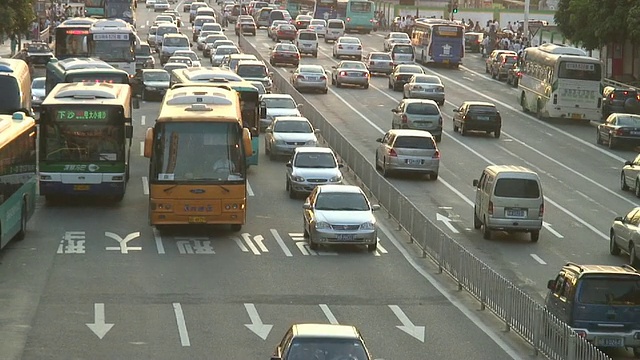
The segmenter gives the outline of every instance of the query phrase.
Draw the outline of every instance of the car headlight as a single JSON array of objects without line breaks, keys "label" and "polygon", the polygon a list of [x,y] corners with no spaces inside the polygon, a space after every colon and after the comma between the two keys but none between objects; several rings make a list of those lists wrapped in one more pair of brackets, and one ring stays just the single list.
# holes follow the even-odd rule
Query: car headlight
[{"label": "car headlight", "polygon": [[39,99],[38,96],[32,95],[32,101],[37,101]]},{"label": "car headlight", "polygon": [[338,176],[331,177],[329,180],[329,182],[341,182],[342,180],[342,176],[340,175],[336,175]]},{"label": "car headlight", "polygon": [[360,225],[360,230],[375,230],[375,223],[371,222],[365,222]]},{"label": "car headlight", "polygon": [[305,144],[305,145],[310,146],[315,146],[317,142],[315,141],[317,140],[308,140],[310,141],[306,141]]},{"label": "car headlight", "polygon": [[299,176],[292,176],[292,180],[296,182],[303,182],[306,180],[303,177]]},{"label": "car headlight", "polygon": [[315,223],[315,228],[318,229],[331,229],[331,225],[327,222],[321,222],[323,221]]}]

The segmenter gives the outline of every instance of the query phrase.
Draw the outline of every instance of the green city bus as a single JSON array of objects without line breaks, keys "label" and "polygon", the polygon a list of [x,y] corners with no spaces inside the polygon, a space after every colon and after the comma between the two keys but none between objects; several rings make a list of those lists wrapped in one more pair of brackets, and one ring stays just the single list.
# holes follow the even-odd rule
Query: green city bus
[{"label": "green city bus", "polygon": [[4,247],[13,239],[22,240],[25,236],[27,223],[35,211],[37,176],[36,171],[36,126],[35,121],[32,117],[28,117],[24,112],[17,112],[10,115],[0,115],[0,248]]},{"label": "green city bus", "polygon": [[137,98],[133,98],[130,85],[99,83],[69,83],[57,85],[43,102],[40,118],[39,149],[40,194],[51,200],[72,196],[103,197],[120,201],[124,196],[129,175],[129,163],[133,129],[132,122],[132,108],[138,108]]},{"label": "green city bus", "polygon": [[46,75],[45,90],[47,94],[57,85],[61,83],[86,82],[103,82],[115,84],[130,84],[130,75],[125,71],[117,69],[102,60],[89,58],[68,58],[64,60],[51,59],[46,67]]}]

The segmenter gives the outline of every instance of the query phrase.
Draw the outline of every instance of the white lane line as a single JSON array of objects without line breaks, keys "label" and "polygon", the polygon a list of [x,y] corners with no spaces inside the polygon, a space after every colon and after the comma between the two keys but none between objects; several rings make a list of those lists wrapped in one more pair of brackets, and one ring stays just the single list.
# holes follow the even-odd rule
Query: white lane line
[{"label": "white lane line", "polygon": [[380,224],[379,227],[387,237],[394,245],[410,265],[424,278],[453,305],[472,322],[475,326],[486,334],[508,355],[514,360],[518,360],[522,358],[517,351],[504,341],[504,334],[498,334],[486,324],[475,314],[476,310],[472,310],[468,308],[435,279],[428,271],[421,267],[413,257],[408,252],[398,240],[394,238],[391,232],[384,225]]},{"label": "white lane line", "polygon": [[143,115],[141,117],[141,125],[143,125],[144,126],[146,121],[146,117],[147,116]]},{"label": "white lane line", "polygon": [[140,156],[142,156],[143,158],[144,154],[144,141],[141,141],[140,144]]},{"label": "white lane line", "polygon": [[252,197],[253,196],[255,195],[252,189],[248,180],[247,179],[246,185],[247,183],[247,195]]},{"label": "white lane line", "polygon": [[331,311],[328,306],[329,305],[323,304],[319,304],[319,306],[324,314],[325,316],[331,324],[336,325],[340,324],[339,323],[336,318]]},{"label": "white lane line", "polygon": [[270,229],[270,231],[278,244],[284,253],[286,257],[291,257],[293,256],[291,252],[286,245],[284,241],[277,231],[276,229]]},{"label": "white lane line", "polygon": [[145,175],[144,177],[143,175],[142,180],[143,194],[145,195],[149,195],[149,188],[148,179]]},{"label": "white lane line", "polygon": [[184,347],[190,347],[190,342],[188,333],[184,316],[182,308],[180,303],[172,303],[176,319],[178,329],[180,337],[181,345]]},{"label": "white lane line", "polygon": [[533,253],[529,255],[537,262],[542,265],[547,265],[547,263],[540,257],[536,254],[533,254]]},{"label": "white lane line", "polygon": [[156,227],[152,227],[154,228],[152,230],[156,245],[158,253],[159,254],[165,254],[165,251],[160,232],[158,231]]}]

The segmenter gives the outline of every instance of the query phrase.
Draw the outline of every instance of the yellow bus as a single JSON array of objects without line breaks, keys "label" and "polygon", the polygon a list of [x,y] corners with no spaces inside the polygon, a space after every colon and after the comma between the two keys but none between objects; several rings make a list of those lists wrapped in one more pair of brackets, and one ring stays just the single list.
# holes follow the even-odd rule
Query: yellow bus
[{"label": "yellow bus", "polygon": [[170,225],[195,224],[230,224],[233,231],[239,231],[246,220],[247,179],[245,157],[252,152],[250,130],[243,127],[239,95],[236,91],[222,88],[190,86],[168,90],[163,100],[159,115],[153,128],[149,128],[145,136],[144,155],[150,159],[149,176],[149,222],[158,228]]}]

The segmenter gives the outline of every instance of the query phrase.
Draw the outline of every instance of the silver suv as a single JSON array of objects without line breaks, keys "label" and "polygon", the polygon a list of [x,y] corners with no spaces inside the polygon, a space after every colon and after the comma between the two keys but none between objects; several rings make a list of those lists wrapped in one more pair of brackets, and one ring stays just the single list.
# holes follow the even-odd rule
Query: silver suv
[{"label": "silver suv", "polygon": [[343,178],[340,168],[344,165],[339,163],[334,153],[330,148],[322,147],[299,147],[296,148],[290,161],[286,164],[287,170],[286,189],[289,193],[290,198],[295,198],[301,193],[310,193],[317,185],[332,184],[342,184]]},{"label": "silver suv", "polygon": [[190,50],[191,44],[188,37],[182,34],[168,34],[163,37],[161,52],[160,57],[161,65],[165,66],[164,65],[167,61],[173,54],[176,50]]}]

